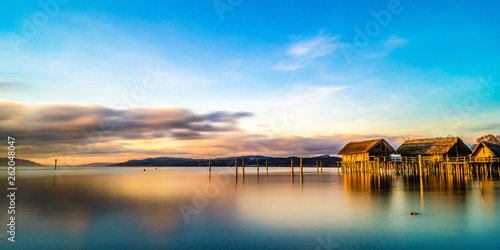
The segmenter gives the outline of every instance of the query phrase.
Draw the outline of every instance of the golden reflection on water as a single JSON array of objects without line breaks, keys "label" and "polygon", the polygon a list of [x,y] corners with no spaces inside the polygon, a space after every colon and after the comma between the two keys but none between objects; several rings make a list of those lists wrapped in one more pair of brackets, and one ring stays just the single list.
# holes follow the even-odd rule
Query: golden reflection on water
[{"label": "golden reflection on water", "polygon": [[396,227],[412,222],[405,213],[412,211],[422,213],[420,219],[430,223],[437,218],[455,222],[457,216],[465,217],[464,224],[490,224],[489,218],[498,213],[499,195],[499,178],[481,178],[484,189],[481,193],[477,179],[467,176],[437,175],[419,176],[363,174],[358,173],[340,174],[326,168],[322,173],[312,169],[305,169],[303,177],[291,176],[288,171],[270,168],[270,172],[263,177],[251,171],[237,175],[214,168],[214,172],[199,171],[187,172],[182,169],[165,169],[141,171],[137,169],[128,169],[111,174],[105,169],[95,171],[74,171],[59,175],[45,173],[41,175],[19,172],[19,185],[24,190],[19,211],[25,220],[32,221],[42,218],[44,223],[33,227],[43,231],[46,223],[53,231],[66,230],[80,237],[90,230],[97,219],[112,228],[117,227],[129,220],[141,224],[155,232],[159,230],[175,235],[178,229],[187,226],[179,210],[179,203],[192,206],[197,194],[213,190],[211,197],[206,197],[209,204],[192,217],[192,224],[196,225],[209,217],[221,223],[240,223],[273,228],[364,227],[380,224]]}]

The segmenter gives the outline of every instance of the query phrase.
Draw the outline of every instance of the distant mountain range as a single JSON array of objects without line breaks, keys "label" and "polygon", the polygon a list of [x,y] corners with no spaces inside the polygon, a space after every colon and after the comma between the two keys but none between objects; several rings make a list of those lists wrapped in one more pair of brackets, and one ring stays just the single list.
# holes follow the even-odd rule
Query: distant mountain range
[{"label": "distant mountain range", "polygon": [[[15,158],[16,166],[42,166],[41,164],[28,160],[20,159]],[[0,166],[3,167],[7,167],[10,160],[7,158],[0,158]]]},{"label": "distant mountain range", "polygon": [[92,163],[80,165],[76,166],[79,167],[103,167],[107,166],[111,164],[112,164],[114,163],[110,163],[96,162],[97,163]]},{"label": "distant mountain range", "polygon": [[[160,157],[158,158],[150,158],[139,160],[131,160],[121,163],[111,164],[108,166],[208,166],[209,159],[178,158],[166,157]],[[245,166],[256,166],[258,158],[259,162],[259,166],[265,166],[266,160],[268,161],[268,165],[274,167],[289,167],[292,159],[294,160],[294,166],[299,166],[299,157],[289,157],[285,158],[281,157],[272,157],[255,155],[253,156],[242,156],[238,157],[238,166],[240,166],[243,158],[245,161]],[[327,155],[308,158],[303,158],[303,166],[314,166],[317,161],[323,163],[323,167],[337,167],[337,162],[342,160],[338,157],[332,157]],[[235,166],[235,157],[227,157],[225,158],[217,158],[211,160],[212,166]]]},{"label": "distant mountain range", "polygon": [[[16,166],[24,167],[29,166],[45,166],[43,165],[29,160],[21,159],[15,158]],[[94,163],[79,165],[75,167],[104,167],[113,163],[103,163],[97,162],[99,163]],[[7,158],[0,158],[0,167],[7,167],[10,160]],[[53,167],[53,165],[49,166],[52,167]]]}]

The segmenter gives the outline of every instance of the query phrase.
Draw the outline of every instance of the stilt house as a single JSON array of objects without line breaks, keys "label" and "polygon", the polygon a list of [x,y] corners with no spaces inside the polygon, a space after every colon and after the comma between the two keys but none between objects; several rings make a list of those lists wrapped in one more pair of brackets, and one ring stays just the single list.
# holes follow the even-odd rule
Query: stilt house
[{"label": "stilt house", "polygon": [[483,142],[482,142],[477,145],[473,151],[472,156],[472,157],[485,158],[495,158],[500,157],[500,145],[491,143]]},{"label": "stilt house", "polygon": [[368,161],[372,157],[390,157],[391,154],[395,154],[396,150],[384,139],[372,139],[374,140],[356,141],[350,142],[342,148],[338,155],[342,155],[342,161]]},{"label": "stilt house", "polygon": [[406,140],[396,151],[403,156],[407,156],[414,157],[421,155],[425,157],[439,158],[456,157],[468,156],[472,153],[468,146],[458,137],[448,137],[444,138],[433,138]]}]

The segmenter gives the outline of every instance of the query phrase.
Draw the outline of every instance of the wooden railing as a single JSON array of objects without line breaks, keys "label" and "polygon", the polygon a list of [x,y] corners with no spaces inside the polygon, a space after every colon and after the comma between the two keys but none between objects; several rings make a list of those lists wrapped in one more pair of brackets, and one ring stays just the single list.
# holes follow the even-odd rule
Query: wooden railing
[{"label": "wooden railing", "polygon": [[[422,162],[430,163],[447,162],[468,162],[489,163],[493,163],[500,162],[500,158],[498,157],[494,158],[490,157],[475,157],[464,156],[460,157],[422,157]],[[370,156],[368,161],[375,161],[384,162],[419,162],[419,157],[402,157],[398,158],[384,157],[378,157]],[[363,162],[367,160],[358,160],[356,161],[350,161],[353,162]]]}]

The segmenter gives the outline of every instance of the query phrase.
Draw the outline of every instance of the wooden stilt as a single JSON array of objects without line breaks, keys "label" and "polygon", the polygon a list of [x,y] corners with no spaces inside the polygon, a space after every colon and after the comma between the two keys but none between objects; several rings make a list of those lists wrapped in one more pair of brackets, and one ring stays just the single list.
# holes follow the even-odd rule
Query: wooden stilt
[{"label": "wooden stilt", "polygon": [[419,155],[419,175],[422,176],[422,157],[423,156]]},{"label": "wooden stilt", "polygon": [[302,178],[303,172],[303,160],[304,159],[300,158],[300,174]]},{"label": "wooden stilt", "polygon": [[376,168],[377,174],[380,174],[380,158],[377,158]]}]

